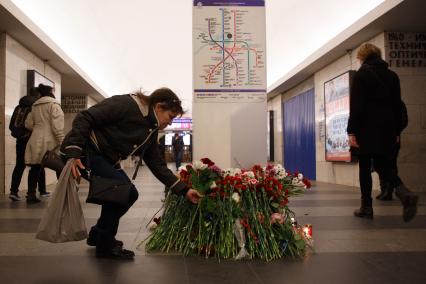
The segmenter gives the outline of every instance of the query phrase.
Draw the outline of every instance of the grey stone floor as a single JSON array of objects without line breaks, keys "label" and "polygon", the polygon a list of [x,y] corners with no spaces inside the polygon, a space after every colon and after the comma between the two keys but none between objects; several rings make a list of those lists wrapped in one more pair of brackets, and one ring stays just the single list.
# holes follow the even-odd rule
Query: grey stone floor
[{"label": "grey stone floor", "polygon": [[[220,261],[195,257],[183,257],[179,255],[148,254],[142,249],[135,248],[149,233],[145,227],[150,218],[160,207],[163,187],[144,166],[136,181],[140,194],[140,198],[122,219],[117,237],[125,242],[125,247],[136,251],[136,257],[134,261],[99,260],[94,257],[94,249],[87,246],[84,241],[60,244],[53,244],[37,240],[34,236],[42,213],[47,204],[49,198],[44,199],[42,203],[28,206],[25,202],[11,202],[6,196],[0,197],[0,283],[34,283],[38,284],[69,283],[83,284],[90,283],[283,283],[426,283],[426,194],[421,194],[418,216],[411,223],[403,223],[401,216],[401,208],[398,201],[374,202],[375,220],[364,220],[353,217],[352,213],[359,205],[359,189],[351,187],[320,183],[316,183],[313,188],[303,196],[291,199],[289,205],[296,213],[298,223],[312,223],[315,242],[315,252],[300,260],[285,259],[269,263],[258,261]],[[87,226],[94,224],[100,212],[99,206],[83,203],[87,192],[87,184],[83,184],[80,193]]]}]

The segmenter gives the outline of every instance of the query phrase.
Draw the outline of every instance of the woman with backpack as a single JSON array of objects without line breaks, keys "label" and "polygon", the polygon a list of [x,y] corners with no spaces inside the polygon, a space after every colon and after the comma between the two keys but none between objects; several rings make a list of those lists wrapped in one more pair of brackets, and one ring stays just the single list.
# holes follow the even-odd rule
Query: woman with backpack
[{"label": "woman with backpack", "polygon": [[[12,174],[12,178],[9,198],[14,201],[20,201],[21,199],[18,193],[19,191],[19,186],[21,182],[22,176],[26,167],[25,162],[25,149],[31,134],[29,130],[25,128],[25,121],[28,115],[31,111],[31,108],[33,104],[40,96],[39,92],[37,87],[34,87],[29,90],[28,94],[20,99],[18,106],[16,106],[12,115],[9,126],[9,130],[11,131],[11,135],[16,139],[16,161],[14,169]],[[39,190],[44,188],[45,190],[45,186],[43,183],[44,180],[40,180],[39,185]]]},{"label": "woman with backpack", "polygon": [[59,102],[55,99],[53,86],[52,87],[41,84],[39,86],[40,97],[32,106],[32,110],[27,117],[25,123],[25,127],[32,132],[31,136],[27,144],[25,154],[25,164],[31,166],[28,177],[28,188],[27,203],[36,203],[41,201],[36,196],[36,191],[37,181],[39,178],[44,179],[42,175],[43,171],[41,164],[42,159],[46,151],[54,149],[57,145],[61,144],[64,138],[64,115]]}]

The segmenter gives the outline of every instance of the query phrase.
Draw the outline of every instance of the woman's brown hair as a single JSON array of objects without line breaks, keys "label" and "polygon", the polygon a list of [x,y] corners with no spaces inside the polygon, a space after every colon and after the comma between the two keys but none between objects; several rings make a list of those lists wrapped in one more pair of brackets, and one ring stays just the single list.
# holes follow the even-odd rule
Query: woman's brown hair
[{"label": "woman's brown hair", "polygon": [[357,53],[357,58],[362,62],[363,62],[369,57],[374,56],[380,58],[381,58],[382,54],[381,49],[376,46],[370,43],[366,43],[362,44]]},{"label": "woman's brown hair", "polygon": [[165,87],[156,90],[148,96],[140,92],[136,92],[136,94],[142,102],[146,104],[150,107],[154,107],[158,102],[161,108],[165,110],[169,110],[176,114],[182,116],[185,112],[181,106],[181,102],[177,95],[170,89]]}]

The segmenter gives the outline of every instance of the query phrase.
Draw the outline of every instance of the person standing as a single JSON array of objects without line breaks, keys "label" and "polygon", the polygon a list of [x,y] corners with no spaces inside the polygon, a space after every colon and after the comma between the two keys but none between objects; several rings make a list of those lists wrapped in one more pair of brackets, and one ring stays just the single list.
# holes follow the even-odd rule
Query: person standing
[{"label": "person standing", "polygon": [[401,131],[402,107],[399,78],[396,73],[390,70],[387,63],[381,57],[381,50],[373,44],[367,43],[360,47],[357,56],[362,65],[354,75],[351,87],[350,112],[347,129],[349,137],[350,146],[359,148],[359,176],[361,191],[361,207],[353,213],[356,217],[367,218],[373,218],[372,200],[371,196],[372,186],[371,167],[373,161],[375,170],[389,183],[391,187],[396,189],[396,196],[400,199],[403,206],[403,220],[407,222],[413,219],[417,212],[418,196],[408,190],[393,168],[392,164],[398,144]]},{"label": "person standing", "polygon": [[46,190],[44,169],[41,165],[42,159],[46,151],[54,149],[57,145],[61,144],[64,138],[64,115],[59,102],[55,99],[53,87],[40,84],[38,88],[41,96],[32,106],[32,110],[29,114],[25,122],[25,127],[32,132],[25,150],[25,163],[30,166],[28,178],[28,186],[27,203],[36,203],[41,201],[36,196],[36,190],[37,182],[40,178],[39,189],[41,196],[48,194]]},{"label": "person standing", "polygon": [[[390,183],[386,181],[383,177],[379,175],[380,185],[380,194],[375,198],[382,201],[391,201],[392,199],[394,189]],[[392,172],[393,170],[397,176],[398,174],[398,168],[397,161],[400,149],[401,143],[401,136],[398,136],[397,146],[396,147],[392,157],[390,161],[391,162]],[[401,133],[408,125],[408,115],[406,107],[404,102],[402,100],[401,125],[400,124]],[[373,167],[374,169],[374,165],[373,163]]]},{"label": "person standing", "polygon": [[[32,104],[41,96],[39,95],[38,88],[34,87],[30,89],[28,94],[20,99],[19,104],[14,110],[10,121],[9,128],[11,132],[12,137],[16,138],[16,163],[12,174],[12,178],[9,198],[14,201],[19,201],[22,199],[19,195],[19,185],[20,185],[23,173],[26,167],[25,162],[25,149],[32,132],[25,128],[25,121],[28,115],[31,111]],[[39,188],[40,190],[40,183]]]},{"label": "person standing", "polygon": [[178,170],[181,165],[183,157],[183,152],[184,144],[182,136],[181,137],[180,133],[175,133],[172,143],[173,147],[174,157],[176,167],[176,171],[178,171]]},{"label": "person standing", "polygon": [[[169,125],[175,117],[184,113],[179,99],[176,94],[167,88],[160,88],[148,96],[142,93],[119,95],[108,98],[88,109],[81,112],[75,117],[72,128],[65,138],[60,150],[65,159],[73,159],[71,168],[73,176],[77,179],[80,175],[88,179],[86,168],[89,164],[92,175],[131,182],[129,178],[120,166],[120,161],[133,154],[141,157],[152,172],[163,184],[176,194],[185,195],[192,203],[197,203],[200,197],[199,193],[182,182],[167,167],[159,152],[157,137],[159,130],[163,130]],[[96,224],[91,229],[86,243],[90,246],[96,246],[96,258],[131,259],[135,256],[134,251],[123,249],[123,242],[116,239],[120,218],[127,212],[137,199],[139,194],[136,188],[133,184],[127,206],[122,206],[111,203],[102,204],[101,214]]]}]

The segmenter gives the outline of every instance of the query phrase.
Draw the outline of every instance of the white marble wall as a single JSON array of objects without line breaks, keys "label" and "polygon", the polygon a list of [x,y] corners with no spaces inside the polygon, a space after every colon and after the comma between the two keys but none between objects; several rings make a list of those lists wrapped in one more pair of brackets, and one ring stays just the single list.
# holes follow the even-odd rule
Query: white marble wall
[{"label": "white marble wall", "polygon": [[[5,54],[6,38],[6,34],[2,33],[4,34],[0,34],[0,182],[5,180],[5,170],[4,172],[5,164],[5,139],[1,138],[1,137],[5,137],[5,106]],[[4,194],[4,183],[0,183],[0,195]]]},{"label": "white marble wall", "polygon": [[283,165],[283,134],[282,107],[282,100],[281,96],[276,96],[276,97],[269,101],[268,102],[267,107],[268,111],[274,111],[274,130],[273,128],[274,134],[274,161],[275,163]]},{"label": "white marble wall", "polygon": [[[401,88],[401,95],[407,107],[409,122],[407,127],[403,132],[401,138],[401,148],[399,156],[398,165],[399,174],[401,178],[408,187],[416,191],[421,191],[426,192],[426,102],[426,67],[417,68],[413,67],[400,67],[402,68],[393,67],[392,70],[396,72],[400,78]],[[385,38],[387,34],[383,34],[383,39],[387,45]],[[385,52],[386,56],[388,52]]]},{"label": "white marble wall", "polygon": [[[4,133],[4,141],[4,151],[1,151],[4,158],[0,155],[2,171],[5,175],[3,181],[0,185],[0,193],[9,193],[12,172],[15,165],[15,139],[10,134],[8,127],[11,116],[14,108],[18,103],[20,98],[26,94],[27,84],[27,70],[33,69],[51,80],[55,83],[55,93],[56,99],[60,101],[61,95],[61,74],[52,68],[40,58],[27,49],[14,39],[6,34],[2,34],[2,40],[4,47],[1,51],[0,55],[4,56],[5,60],[3,64],[0,63],[0,69],[4,69],[4,74],[0,74],[0,81],[3,77],[5,81],[5,93],[0,95],[5,104],[0,107],[6,112],[2,115],[4,122],[1,128]],[[46,180],[48,184],[55,182],[56,178],[55,174],[50,170],[46,170]],[[27,174],[28,170],[26,170],[22,179],[20,189],[27,189]]]}]

